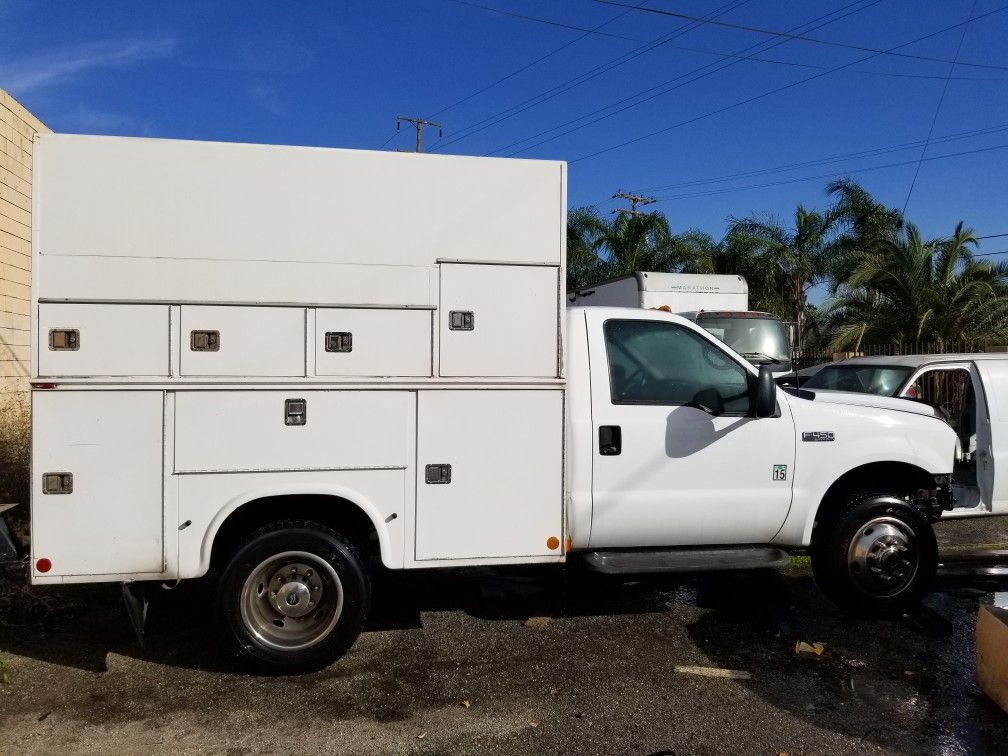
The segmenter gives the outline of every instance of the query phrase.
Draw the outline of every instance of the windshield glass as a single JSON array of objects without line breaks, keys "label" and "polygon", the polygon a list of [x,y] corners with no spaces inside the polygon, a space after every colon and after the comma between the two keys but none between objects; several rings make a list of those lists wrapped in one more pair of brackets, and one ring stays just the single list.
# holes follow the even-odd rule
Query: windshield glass
[{"label": "windshield glass", "polygon": [[825,367],[802,384],[802,388],[868,393],[886,396],[896,396],[900,388],[912,372],[911,367],[856,365],[836,365]]},{"label": "windshield glass", "polygon": [[787,331],[783,323],[775,318],[725,317],[698,315],[696,322],[707,331],[755,364],[776,362],[785,364],[790,362],[790,349]]}]

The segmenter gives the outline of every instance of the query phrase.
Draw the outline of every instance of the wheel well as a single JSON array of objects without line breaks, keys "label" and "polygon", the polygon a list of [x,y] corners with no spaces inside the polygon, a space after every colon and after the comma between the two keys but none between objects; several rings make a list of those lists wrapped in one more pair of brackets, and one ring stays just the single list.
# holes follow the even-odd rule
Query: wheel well
[{"label": "wheel well", "polygon": [[380,549],[377,532],[370,518],[359,506],[344,498],[331,495],[292,495],[268,496],[252,500],[240,506],[225,519],[215,535],[211,551],[211,567],[218,565],[234,548],[243,536],[277,519],[306,519],[325,525],[350,539],[367,559],[380,558]]},{"label": "wheel well", "polygon": [[821,521],[834,514],[838,514],[852,495],[860,491],[887,493],[901,495],[913,495],[922,489],[931,490],[937,487],[934,476],[921,468],[907,463],[899,462],[876,462],[857,467],[845,473],[832,484],[823,497],[816,515],[816,520]]}]

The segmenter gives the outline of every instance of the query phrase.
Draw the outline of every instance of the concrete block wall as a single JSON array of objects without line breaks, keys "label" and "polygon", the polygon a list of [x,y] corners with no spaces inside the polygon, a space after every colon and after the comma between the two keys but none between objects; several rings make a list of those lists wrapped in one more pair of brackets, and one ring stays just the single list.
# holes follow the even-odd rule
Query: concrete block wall
[{"label": "concrete block wall", "polygon": [[0,90],[0,404],[27,396],[30,367],[30,316],[32,156],[34,134],[50,130],[5,91]]}]

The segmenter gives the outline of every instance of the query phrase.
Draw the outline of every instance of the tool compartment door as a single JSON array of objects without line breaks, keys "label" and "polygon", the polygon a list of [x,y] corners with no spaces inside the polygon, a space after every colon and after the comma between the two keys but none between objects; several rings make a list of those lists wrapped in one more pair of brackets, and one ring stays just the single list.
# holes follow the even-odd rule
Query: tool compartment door
[{"label": "tool compartment door", "polygon": [[[32,479],[32,564],[45,557],[53,566],[45,576],[162,573],[163,566],[163,392],[157,391],[59,391],[34,391],[33,400]],[[73,489],[66,493],[44,493],[44,476],[48,473],[71,473]]]},{"label": "tool compartment door", "polygon": [[559,267],[546,265],[475,264],[441,263],[440,272],[440,375],[448,377],[558,377],[559,311]]},{"label": "tool compartment door", "polygon": [[305,375],[305,307],[255,306],[183,305],[181,309],[181,347],[180,363],[182,376],[296,377]]},{"label": "tool compartment door", "polygon": [[314,314],[316,319],[315,336],[316,374],[320,376],[353,376],[370,377],[393,376],[432,376],[432,312],[428,310],[398,310],[374,308],[317,308]]},{"label": "tool compartment door", "polygon": [[169,372],[169,307],[164,305],[40,303],[38,309],[39,376],[44,377],[84,377],[167,376]]},{"label": "tool compartment door", "polygon": [[561,390],[444,390],[418,392],[416,560],[481,559],[490,561],[518,557],[562,555],[562,453],[563,395]]}]

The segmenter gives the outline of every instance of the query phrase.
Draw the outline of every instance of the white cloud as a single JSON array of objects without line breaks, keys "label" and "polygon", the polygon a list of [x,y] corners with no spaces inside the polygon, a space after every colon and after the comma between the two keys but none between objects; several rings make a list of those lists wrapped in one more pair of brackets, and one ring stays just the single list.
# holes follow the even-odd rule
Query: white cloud
[{"label": "white cloud", "polygon": [[282,101],[273,88],[267,85],[259,83],[251,86],[248,90],[248,95],[254,103],[268,112],[276,116],[280,116],[286,114],[287,110],[285,103]]},{"label": "white cloud", "polygon": [[128,114],[96,109],[83,105],[63,111],[52,125],[61,132],[108,135],[150,136],[154,134],[154,124],[151,119]]},{"label": "white cloud", "polygon": [[89,70],[122,67],[141,62],[166,58],[172,54],[176,46],[176,41],[169,38],[159,39],[135,39],[102,41],[56,50],[51,50],[39,56],[19,61],[8,61],[1,66],[0,85],[16,96],[65,82]]}]

